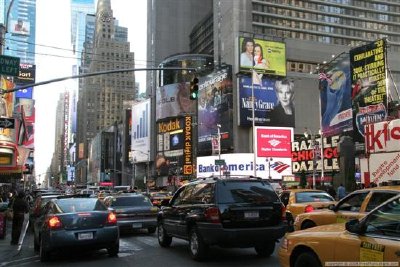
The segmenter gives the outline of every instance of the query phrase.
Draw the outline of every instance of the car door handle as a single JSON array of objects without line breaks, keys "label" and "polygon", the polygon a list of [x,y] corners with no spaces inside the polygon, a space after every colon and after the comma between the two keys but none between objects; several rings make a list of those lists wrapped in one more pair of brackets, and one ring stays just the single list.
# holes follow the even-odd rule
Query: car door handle
[{"label": "car door handle", "polygon": [[398,250],[395,252],[396,256],[400,257],[400,250]]}]

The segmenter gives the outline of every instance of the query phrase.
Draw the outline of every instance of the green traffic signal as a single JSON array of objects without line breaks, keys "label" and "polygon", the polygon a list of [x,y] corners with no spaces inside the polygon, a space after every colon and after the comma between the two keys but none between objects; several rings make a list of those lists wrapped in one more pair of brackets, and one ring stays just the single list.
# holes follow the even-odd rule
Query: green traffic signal
[{"label": "green traffic signal", "polygon": [[193,81],[190,82],[190,99],[192,100],[196,100],[198,97],[198,82],[199,82],[198,78],[194,78]]}]

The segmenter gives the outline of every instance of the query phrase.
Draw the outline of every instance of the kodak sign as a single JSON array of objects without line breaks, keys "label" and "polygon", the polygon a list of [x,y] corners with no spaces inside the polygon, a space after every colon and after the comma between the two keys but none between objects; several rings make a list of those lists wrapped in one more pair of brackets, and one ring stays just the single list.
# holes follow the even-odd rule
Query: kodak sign
[{"label": "kodak sign", "polygon": [[178,130],[183,129],[182,125],[181,124],[181,120],[178,118],[174,119],[172,119],[164,122],[160,122],[158,125],[158,134],[170,132]]},{"label": "kodak sign", "polygon": [[382,122],[371,124],[366,125],[365,135],[366,153],[372,153],[391,152],[400,151],[400,118],[395,120]]}]

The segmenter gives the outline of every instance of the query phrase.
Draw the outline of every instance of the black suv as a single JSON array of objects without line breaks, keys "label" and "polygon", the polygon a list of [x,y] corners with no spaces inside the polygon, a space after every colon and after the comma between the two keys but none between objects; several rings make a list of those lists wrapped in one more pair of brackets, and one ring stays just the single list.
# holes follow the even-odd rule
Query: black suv
[{"label": "black suv", "polygon": [[231,177],[222,179],[214,178],[199,179],[180,188],[174,195],[168,205],[163,207],[158,215],[158,242],[163,247],[168,247],[172,241],[172,237],[184,239],[189,241],[190,253],[193,259],[202,260],[205,256],[209,245],[218,245],[222,247],[237,247],[241,248],[254,247],[258,255],[268,257],[274,252],[275,244],[285,233],[287,229],[287,223],[285,217],[285,209],[271,185],[266,181],[259,178],[245,177],[235,178]]}]

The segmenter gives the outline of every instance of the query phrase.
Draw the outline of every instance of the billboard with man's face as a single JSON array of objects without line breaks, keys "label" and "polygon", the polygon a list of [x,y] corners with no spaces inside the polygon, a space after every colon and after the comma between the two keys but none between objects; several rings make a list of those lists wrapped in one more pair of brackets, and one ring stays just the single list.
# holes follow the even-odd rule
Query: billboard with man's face
[{"label": "billboard with man's face", "polygon": [[259,73],[263,73],[273,75],[282,76],[286,76],[286,50],[285,43],[245,37],[239,37],[239,61],[240,71],[249,71],[253,69]]},{"label": "billboard with man's face", "polygon": [[12,34],[25,35],[29,35],[30,33],[30,23],[31,22],[20,19],[16,20],[11,20],[10,23],[10,27],[9,29]]}]

